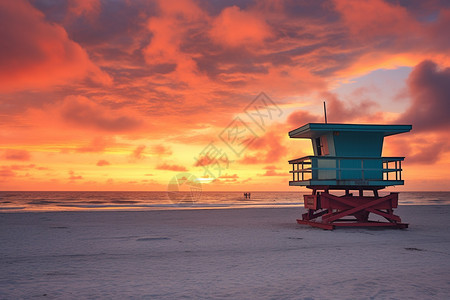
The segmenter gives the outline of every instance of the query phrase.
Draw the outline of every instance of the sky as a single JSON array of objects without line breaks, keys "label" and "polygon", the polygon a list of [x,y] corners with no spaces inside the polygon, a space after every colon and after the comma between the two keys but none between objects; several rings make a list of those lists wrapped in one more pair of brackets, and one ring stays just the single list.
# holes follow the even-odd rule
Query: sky
[{"label": "sky", "polygon": [[328,122],[374,124],[412,124],[412,132],[385,138],[383,156],[405,156],[403,176],[406,183],[395,190],[422,191],[450,191],[450,38],[450,1],[392,0],[257,1],[155,0],[75,0],[59,1],[37,0],[0,0],[0,190],[110,190],[165,191],[176,178],[192,177],[201,179],[202,190],[239,191],[299,191],[300,187],[289,187],[289,160],[313,154],[310,140],[289,139],[288,132],[310,122],[323,122],[323,100],[327,103]]}]

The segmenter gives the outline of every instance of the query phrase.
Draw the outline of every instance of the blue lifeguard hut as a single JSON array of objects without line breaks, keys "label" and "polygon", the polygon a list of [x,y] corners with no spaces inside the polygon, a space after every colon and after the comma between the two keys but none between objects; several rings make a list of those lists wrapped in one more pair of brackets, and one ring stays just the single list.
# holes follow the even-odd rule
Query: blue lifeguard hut
[{"label": "blue lifeguard hut", "polygon": [[[398,193],[391,193],[386,196],[380,196],[378,191],[388,186],[403,185],[401,164],[405,157],[382,157],[382,150],[384,137],[407,132],[413,129],[411,125],[340,124],[325,123],[310,123],[289,132],[290,138],[311,139],[314,155],[288,161],[292,166],[292,180],[288,185],[295,186],[305,186],[312,190],[312,195],[304,195],[304,206],[308,211],[296,222],[326,229],[333,229],[337,226],[388,226],[400,228],[407,228],[408,224],[402,223],[400,217],[394,214],[392,210],[398,206]],[[370,214],[383,217],[388,222],[368,219]],[[331,194],[332,190],[341,191],[339,196]],[[357,195],[352,194],[355,190]]]}]

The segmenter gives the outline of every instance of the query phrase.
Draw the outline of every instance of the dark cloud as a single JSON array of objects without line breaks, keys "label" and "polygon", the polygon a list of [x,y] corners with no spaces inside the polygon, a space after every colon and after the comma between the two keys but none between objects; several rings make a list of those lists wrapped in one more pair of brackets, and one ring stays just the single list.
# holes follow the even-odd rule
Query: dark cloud
[{"label": "dark cloud", "polygon": [[450,130],[450,68],[445,68],[441,69],[432,61],[427,61],[422,62],[416,66],[409,76],[408,81],[409,92],[412,99],[412,103],[408,110],[397,119],[397,123],[413,124],[413,129],[415,132],[435,130]]},{"label": "dark cloud", "polygon": [[143,25],[149,16],[155,13],[156,10],[155,1],[136,0],[131,2],[127,1],[97,1],[100,3],[92,8],[96,11],[84,13],[78,9],[74,9],[73,1],[59,1],[55,2],[44,0],[32,0],[33,5],[42,11],[50,21],[64,25],[71,38],[85,46],[92,45],[98,45],[113,44],[117,47],[129,45],[134,34],[142,31]]},{"label": "dark cloud", "polygon": [[413,15],[421,21],[427,23],[435,21],[440,11],[444,10],[445,8],[450,9],[450,2],[446,0],[430,0],[426,1],[420,0],[387,0],[387,2],[395,4],[399,4],[404,7]]}]

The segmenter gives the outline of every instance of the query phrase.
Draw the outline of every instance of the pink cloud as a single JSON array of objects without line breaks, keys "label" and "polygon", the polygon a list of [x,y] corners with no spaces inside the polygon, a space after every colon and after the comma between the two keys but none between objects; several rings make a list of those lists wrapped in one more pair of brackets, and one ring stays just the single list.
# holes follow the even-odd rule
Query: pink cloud
[{"label": "pink cloud", "polygon": [[358,102],[350,101],[345,102],[339,99],[335,94],[328,92],[322,93],[322,97],[326,99],[327,109],[327,114],[328,122],[348,122],[353,121],[359,119],[364,119],[368,121],[374,116],[376,116],[376,110],[374,110],[380,106],[377,102],[368,99],[364,99]]},{"label": "pink cloud", "polygon": [[289,115],[287,119],[287,124],[292,127],[292,130],[301,126],[308,123],[314,123],[319,122],[321,121],[319,116],[310,113],[310,112],[303,110],[297,110]]},{"label": "pink cloud", "polygon": [[[323,92],[320,94],[322,99],[326,99],[327,115],[327,121],[331,123],[336,122],[372,123],[374,122],[378,123],[382,123],[385,117],[382,111],[377,109],[381,108],[378,103],[369,99],[365,99],[359,100],[360,96],[358,93],[362,91],[359,90],[352,96],[358,99],[357,101],[349,100],[345,101],[338,98],[336,94],[329,92]],[[319,123],[324,122],[324,115],[317,115],[304,110],[297,110],[289,115],[287,119],[286,124],[290,126],[289,131],[308,123]]]}]

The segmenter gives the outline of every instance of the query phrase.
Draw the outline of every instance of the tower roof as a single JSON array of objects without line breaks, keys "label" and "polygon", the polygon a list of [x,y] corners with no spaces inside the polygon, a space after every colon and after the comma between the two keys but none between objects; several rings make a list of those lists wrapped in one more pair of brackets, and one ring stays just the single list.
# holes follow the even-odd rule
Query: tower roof
[{"label": "tower roof", "polygon": [[387,125],[365,124],[350,124],[328,123],[309,123],[289,132],[289,136],[292,138],[312,138],[323,135],[330,132],[354,132],[365,133],[363,132],[372,133],[380,133],[384,136],[388,136],[408,132],[412,129],[412,125]]}]

